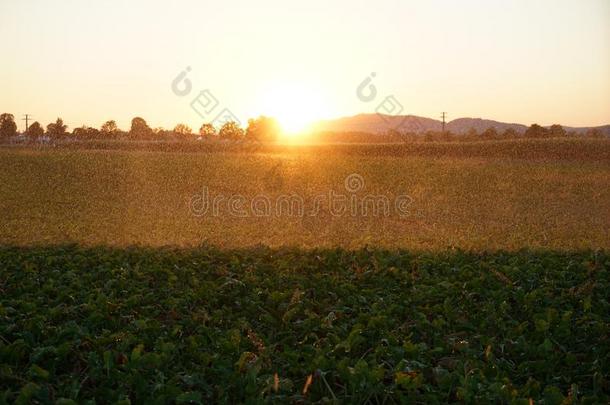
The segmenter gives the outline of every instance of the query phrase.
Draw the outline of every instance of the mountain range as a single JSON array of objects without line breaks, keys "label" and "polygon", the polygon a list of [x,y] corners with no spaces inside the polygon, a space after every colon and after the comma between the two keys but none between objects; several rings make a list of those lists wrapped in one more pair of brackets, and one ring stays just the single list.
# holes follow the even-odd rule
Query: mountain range
[{"label": "mountain range", "polygon": [[[315,127],[318,131],[341,132],[361,132],[382,134],[392,129],[409,132],[420,133],[428,131],[442,131],[442,122],[435,119],[410,115],[387,115],[374,113],[372,114],[363,114],[335,119],[319,121]],[[529,126],[517,123],[508,123],[479,118],[458,118],[446,123],[446,130],[458,134],[464,134],[473,129],[480,133],[493,126],[500,133],[510,128],[522,134]],[[596,127],[563,127],[567,131],[573,131],[577,133],[584,133],[591,129],[597,128],[605,135],[610,136],[610,124]]]}]

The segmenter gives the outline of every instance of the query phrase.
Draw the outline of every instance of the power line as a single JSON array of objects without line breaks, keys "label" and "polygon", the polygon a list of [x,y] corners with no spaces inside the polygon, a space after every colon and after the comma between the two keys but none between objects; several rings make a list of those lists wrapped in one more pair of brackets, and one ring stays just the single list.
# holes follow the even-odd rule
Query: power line
[{"label": "power line", "polygon": [[26,124],[26,132],[28,132],[29,124],[29,120],[31,117],[31,115],[29,114],[24,114],[24,118],[21,119],[24,120]]},{"label": "power line", "polygon": [[446,119],[446,112],[442,112],[441,114],[442,122],[442,133],[446,132],[445,131]]}]

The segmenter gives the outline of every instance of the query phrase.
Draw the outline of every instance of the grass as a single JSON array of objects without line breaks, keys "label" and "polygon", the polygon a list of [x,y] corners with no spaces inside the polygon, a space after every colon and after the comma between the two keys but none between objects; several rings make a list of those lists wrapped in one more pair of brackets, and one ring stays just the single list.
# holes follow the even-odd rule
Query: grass
[{"label": "grass", "polygon": [[[191,153],[132,150],[0,149],[0,209],[4,216],[0,229],[0,243],[17,245],[71,243],[120,246],[138,245],[153,246],[173,245],[191,247],[206,243],[226,248],[248,247],[260,243],[273,247],[289,245],[306,248],[337,246],[352,249],[368,246],[433,250],[455,247],[471,250],[517,250],[522,248],[568,250],[608,247],[610,216],[610,141],[546,140],[441,145],[344,145],[308,147],[269,147],[261,151]],[[305,215],[284,215],[236,217],[227,214],[226,202],[220,215],[194,216],[190,206],[193,197],[202,193],[203,187],[207,187],[211,196],[243,196],[248,204],[256,196],[265,196],[274,201],[279,195],[298,195],[305,201]],[[387,215],[331,215],[327,203],[316,216],[309,215],[316,195],[327,195],[331,191],[360,199],[367,195],[385,196],[391,203],[399,195],[407,195],[413,200],[402,217],[394,209]],[[354,173],[361,175],[365,185],[357,193],[346,193],[344,179]]]},{"label": "grass", "polygon": [[561,403],[608,403],[609,397],[610,354],[609,323],[610,258],[603,252],[566,253],[522,251],[514,253],[473,254],[460,251],[417,255],[405,251],[357,250],[243,249],[239,250],[130,248],[126,249],[61,247],[0,248],[0,402],[34,403],[119,403],[300,402],[441,403],[457,401],[471,403]]}]

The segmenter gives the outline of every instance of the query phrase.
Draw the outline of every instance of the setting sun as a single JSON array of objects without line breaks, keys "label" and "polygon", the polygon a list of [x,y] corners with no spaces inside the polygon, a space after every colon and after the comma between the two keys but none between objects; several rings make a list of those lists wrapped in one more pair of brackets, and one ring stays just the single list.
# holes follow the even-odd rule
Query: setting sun
[{"label": "setting sun", "polygon": [[313,122],[322,118],[324,114],[324,101],[320,93],[313,88],[299,83],[279,83],[271,86],[265,93],[261,100],[260,105],[262,114],[276,118],[281,128],[284,135],[291,137],[307,131]]}]

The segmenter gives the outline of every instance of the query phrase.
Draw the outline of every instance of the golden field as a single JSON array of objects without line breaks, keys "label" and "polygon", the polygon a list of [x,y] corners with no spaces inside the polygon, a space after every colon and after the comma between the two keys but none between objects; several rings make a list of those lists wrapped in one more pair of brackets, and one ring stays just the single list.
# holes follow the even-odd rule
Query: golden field
[{"label": "golden field", "polygon": [[[122,144],[51,148],[4,148],[0,150],[0,207],[3,219],[0,229],[0,243],[7,245],[27,245],[77,243],[85,245],[197,246],[205,243],[221,247],[246,247],[259,244],[277,246],[358,248],[364,246],[434,250],[458,247],[469,250],[517,250],[522,248],[569,250],[610,247],[610,142],[603,140],[556,140],[552,139],[469,143],[379,145],[266,146]],[[344,195],[348,204],[363,204],[368,195],[390,202],[390,212],[351,210],[338,214],[330,208],[330,195]],[[219,197],[216,212],[193,211],[205,188],[210,198]],[[271,209],[254,216],[252,200],[272,202]],[[357,174],[361,183],[356,191],[346,189],[346,177]],[[283,196],[302,205],[302,212],[295,208],[276,202]],[[408,202],[400,212],[393,206],[397,196],[407,196]],[[241,201],[235,213],[228,205],[231,198]]]}]

